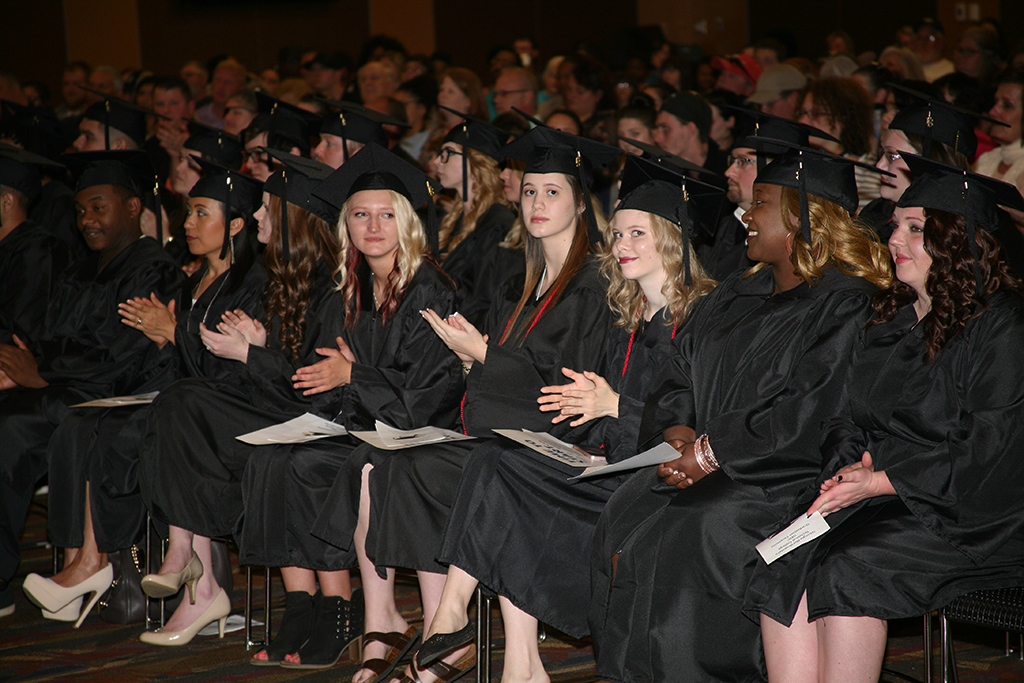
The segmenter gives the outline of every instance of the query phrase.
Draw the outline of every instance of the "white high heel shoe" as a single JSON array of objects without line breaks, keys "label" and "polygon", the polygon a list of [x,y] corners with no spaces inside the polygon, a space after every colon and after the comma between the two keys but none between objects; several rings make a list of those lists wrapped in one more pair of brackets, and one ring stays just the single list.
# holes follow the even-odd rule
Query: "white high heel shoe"
[{"label": "white high heel shoe", "polygon": [[71,587],[62,587],[51,580],[34,573],[27,576],[23,585],[23,591],[33,603],[50,612],[58,614],[76,599],[89,595],[89,599],[75,621],[74,628],[78,628],[101,596],[110,586],[113,580],[113,567],[109,564],[83,582]]},{"label": "white high heel shoe", "polygon": [[139,640],[144,643],[165,646],[180,646],[189,643],[198,632],[214,621],[218,621],[219,631],[219,637],[223,639],[227,617],[231,611],[231,603],[225,591],[218,587],[218,592],[213,601],[199,617],[187,628],[177,631],[167,631],[159,629],[142,633]]},{"label": "white high heel shoe", "polygon": [[194,550],[191,559],[180,573],[148,574],[141,579],[141,587],[144,593],[152,598],[165,598],[175,595],[184,583],[188,588],[190,603],[195,605],[195,587],[198,580],[203,576],[204,570],[202,563]]}]

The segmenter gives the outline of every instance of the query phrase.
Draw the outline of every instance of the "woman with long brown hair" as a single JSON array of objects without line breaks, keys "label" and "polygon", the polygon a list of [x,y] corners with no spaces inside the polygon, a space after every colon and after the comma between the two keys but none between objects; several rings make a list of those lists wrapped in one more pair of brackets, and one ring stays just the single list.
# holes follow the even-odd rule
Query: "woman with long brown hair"
[{"label": "woman with long brown hair", "polygon": [[473,72],[467,69],[458,67],[448,67],[440,78],[437,96],[438,117],[421,151],[419,162],[424,169],[430,168],[430,164],[439,151],[444,138],[452,128],[462,123],[463,119],[457,112],[464,112],[480,120],[487,120],[489,115],[483,90],[479,77]]}]

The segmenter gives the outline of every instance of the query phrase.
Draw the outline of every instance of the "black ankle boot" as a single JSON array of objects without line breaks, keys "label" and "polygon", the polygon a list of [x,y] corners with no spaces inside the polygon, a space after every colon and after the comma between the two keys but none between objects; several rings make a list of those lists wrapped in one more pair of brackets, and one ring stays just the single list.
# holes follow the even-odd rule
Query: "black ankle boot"
[{"label": "black ankle boot", "polygon": [[266,648],[251,659],[250,663],[257,666],[276,666],[281,664],[286,656],[298,651],[310,637],[314,619],[314,596],[301,591],[285,593],[285,612],[279,633]]},{"label": "black ankle boot", "polygon": [[324,596],[318,593],[316,599],[315,614],[309,639],[298,651],[297,657],[285,660],[280,666],[287,668],[305,668],[314,669],[331,667],[339,660],[346,647],[362,635],[363,625],[363,603],[361,590],[356,589],[350,602],[338,596]]}]

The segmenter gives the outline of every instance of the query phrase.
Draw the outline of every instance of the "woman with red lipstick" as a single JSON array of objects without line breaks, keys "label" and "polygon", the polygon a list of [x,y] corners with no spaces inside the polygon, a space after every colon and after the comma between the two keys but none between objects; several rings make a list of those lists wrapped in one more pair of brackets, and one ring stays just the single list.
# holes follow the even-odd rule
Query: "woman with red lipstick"
[{"label": "woman with red lipstick", "polygon": [[733,274],[702,300],[674,341],[674,354],[660,373],[661,383],[647,399],[639,431],[641,448],[663,439],[680,451],[678,460],[636,473],[613,493],[598,522],[591,561],[593,594],[590,616],[599,679],[618,682],[635,680],[750,681],[763,679],[759,627],[741,613],[747,583],[760,558],[754,546],[774,531],[796,492],[814,481],[822,465],[817,442],[822,419],[833,414],[842,397],[850,353],[868,319],[870,296],[890,282],[889,260],[876,238],[850,218],[858,203],[852,161],[803,147],[782,152],[756,176],[751,209],[746,214],[749,258],[761,262],[748,272]]},{"label": "woman with red lipstick", "polygon": [[[424,666],[453,653],[471,638],[475,628],[468,622],[467,609],[478,582],[499,593],[506,634],[504,679],[546,679],[538,648],[537,623],[546,623],[575,638],[586,637],[590,590],[588,549],[603,505],[628,474],[580,481],[567,481],[580,471],[529,450],[499,441],[474,449],[466,465],[438,559],[450,565],[433,631],[435,635],[420,649],[419,663]],[[715,285],[698,263],[689,241],[702,208],[716,212],[722,191],[688,179],[678,168],[629,155],[623,175],[623,197],[608,229],[609,241],[602,257],[602,271],[609,279],[607,302],[616,316],[603,367],[583,372],[562,368],[571,383],[544,387],[538,400],[541,411],[555,413],[552,424],[567,423],[571,429],[560,438],[615,463],[634,454],[644,400],[672,351],[672,341],[693,307]]]},{"label": "woman with red lipstick", "polygon": [[746,609],[760,614],[770,681],[799,682],[877,680],[885,651],[887,619],[914,617],[930,612],[975,589],[1019,586],[1024,579],[1024,503],[1018,490],[1024,467],[1020,454],[1024,445],[1024,386],[1020,381],[1024,312],[1021,283],[1002,260],[1000,244],[986,229],[997,221],[997,204],[1024,209],[1024,200],[1014,186],[909,154],[904,157],[915,177],[896,207],[897,226],[888,242],[898,282],[875,297],[871,322],[850,373],[850,384],[840,416],[827,421],[822,440],[826,463],[820,479],[797,500],[793,512],[822,512],[832,529],[828,534],[768,566],[762,564],[750,585]]}]

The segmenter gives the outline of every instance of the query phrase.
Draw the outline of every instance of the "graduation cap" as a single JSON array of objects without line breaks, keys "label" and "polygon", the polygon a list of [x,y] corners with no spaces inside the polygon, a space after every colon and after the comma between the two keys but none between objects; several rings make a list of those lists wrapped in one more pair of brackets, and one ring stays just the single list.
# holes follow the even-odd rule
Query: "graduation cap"
[{"label": "graduation cap", "polygon": [[[338,217],[338,210],[313,194],[313,190],[332,173],[334,169],[318,161],[263,147],[261,149],[282,163],[282,168],[272,174],[263,185],[263,190],[282,199],[305,209],[332,225],[336,224]],[[282,241],[282,253],[285,261],[290,260],[287,208],[283,206],[280,218]]]},{"label": "graduation cap", "polygon": [[268,133],[279,135],[295,143],[301,149],[308,148],[310,135],[319,128],[322,118],[317,115],[293,105],[260,92],[255,92],[259,113],[269,114]]},{"label": "graduation cap", "polygon": [[238,137],[196,121],[188,120],[187,125],[190,135],[183,144],[183,148],[198,152],[204,157],[236,170],[242,166],[242,146]]},{"label": "graduation cap", "polygon": [[991,231],[998,223],[998,206],[1004,206],[1024,212],[1024,199],[1018,189],[1012,184],[913,154],[904,153],[903,157],[913,175],[913,181],[897,202],[896,207],[921,207],[949,212],[965,218],[970,236],[969,245],[973,257],[978,296],[982,296],[984,291],[979,264],[979,251],[974,235],[974,226],[980,226]]},{"label": "graduation cap", "polygon": [[975,155],[977,148],[977,138],[974,130],[978,121],[983,120],[1003,126],[1009,125],[987,116],[961,108],[940,100],[935,99],[917,91],[898,85],[890,86],[911,97],[913,101],[900,109],[889,125],[890,128],[918,135],[924,139],[922,155],[929,156],[933,139],[970,158]]},{"label": "graduation cap", "polygon": [[112,97],[101,91],[83,86],[79,86],[84,90],[105,98],[89,106],[83,114],[83,118],[99,122],[104,128],[104,137],[105,149],[110,150],[109,129],[114,128],[127,136],[140,147],[145,143],[147,130],[146,115],[153,116],[166,120],[171,120],[167,117],[159,114],[153,110],[142,107],[121,99]]},{"label": "graduation cap", "polygon": [[66,148],[64,134],[59,121],[51,111],[43,108],[23,105],[7,100],[0,100],[0,137],[6,137],[18,141],[24,148],[53,160],[59,158]]},{"label": "graduation cap", "polygon": [[690,91],[681,91],[673,94],[664,101],[660,110],[673,115],[683,122],[693,122],[699,130],[707,134],[712,126],[713,117],[710,105],[699,95]]},{"label": "graduation cap", "polygon": [[794,144],[783,140],[766,139],[768,144],[781,146],[785,150],[757,174],[755,184],[770,184],[797,189],[799,194],[801,232],[806,245],[811,246],[811,231],[807,195],[811,194],[845,208],[851,215],[855,213],[859,204],[854,168],[858,167],[889,176],[893,175],[874,166],[816,149]]},{"label": "graduation cap", "polygon": [[767,163],[766,155],[775,156],[784,152],[786,148],[764,142],[765,138],[785,141],[800,146],[809,147],[809,138],[814,137],[833,142],[840,142],[836,138],[824,131],[812,126],[762,112],[729,105],[724,106],[737,117],[737,130],[733,148],[749,148],[757,151],[757,166],[759,173]]},{"label": "graduation cap", "polygon": [[683,238],[683,260],[686,285],[692,284],[690,267],[689,242],[695,235],[698,225],[711,235],[714,231],[714,224],[720,211],[723,195],[722,189],[689,178],[685,170],[669,162],[661,162],[633,155],[627,154],[620,187],[621,198],[616,210],[638,210],[658,215],[680,227]]},{"label": "graduation cap", "polygon": [[426,228],[428,245],[433,254],[438,254],[438,236],[433,197],[439,189],[434,181],[421,171],[401,159],[382,146],[369,142],[317,187],[313,191],[314,195],[339,210],[350,197],[357,192],[367,190],[392,190],[406,197],[414,208],[428,203],[428,218]]},{"label": "graduation cap", "polygon": [[559,173],[578,177],[584,198],[591,242],[601,242],[602,238],[591,202],[589,189],[592,183],[594,167],[606,165],[625,153],[620,149],[544,126],[538,126],[508,144],[499,151],[499,158],[503,160],[510,158],[527,162],[524,173]]},{"label": "graduation cap", "polygon": [[[470,115],[439,104],[439,108],[461,117],[463,121],[452,128],[444,138],[442,143],[451,142],[460,145],[465,148],[473,149],[499,161],[500,150],[508,141],[508,133]],[[468,194],[468,155],[462,153],[462,196],[464,200]]]},{"label": "graduation cap", "polygon": [[325,117],[320,129],[320,134],[330,134],[343,138],[343,160],[348,161],[349,157],[347,145],[348,139],[363,144],[373,142],[383,147],[388,147],[389,139],[382,126],[387,125],[409,128],[408,124],[357,104],[344,101],[316,97],[317,100],[339,111],[335,114],[331,114]]},{"label": "graduation cap", "polygon": [[718,173],[706,168],[693,163],[676,155],[669,153],[654,145],[625,137],[618,138],[643,151],[641,157],[648,160],[660,163],[665,163],[690,172],[717,177],[721,177]]},{"label": "graduation cap", "polygon": [[228,209],[225,216],[225,236],[219,258],[224,259],[227,255],[231,242],[230,227],[231,220],[230,215],[232,209],[246,216],[251,216],[259,207],[262,201],[263,183],[234,169],[230,168],[215,161],[194,154],[190,157],[200,166],[203,174],[190,191],[188,197],[205,197],[222,202]]},{"label": "graduation cap", "polygon": [[63,154],[62,159],[76,179],[76,194],[90,187],[101,185],[117,185],[127,189],[142,200],[144,206],[153,210],[156,218],[157,239],[162,245],[162,219],[159,193],[160,181],[147,153],[142,150],[106,150]]},{"label": "graduation cap", "polygon": [[41,189],[41,180],[38,167],[32,164],[26,163],[7,153],[5,149],[0,149],[0,186],[9,187],[25,195],[31,203],[37,196]]}]

